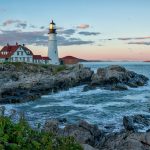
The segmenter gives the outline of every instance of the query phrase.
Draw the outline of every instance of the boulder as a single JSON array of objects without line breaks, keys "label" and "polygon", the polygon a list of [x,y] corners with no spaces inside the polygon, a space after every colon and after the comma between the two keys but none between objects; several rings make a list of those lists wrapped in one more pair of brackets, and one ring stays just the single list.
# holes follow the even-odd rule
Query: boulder
[{"label": "boulder", "polygon": [[103,68],[99,68],[97,71],[97,73],[92,75],[91,82],[90,86],[94,86],[105,87],[106,89],[115,90],[126,90],[128,89],[127,86],[132,87],[144,86],[147,82],[149,79],[143,75],[138,74],[132,71],[130,71],[121,66],[114,65]]},{"label": "boulder", "polygon": [[56,134],[60,136],[65,136],[63,137],[71,136],[75,138],[79,143],[84,144],[88,144],[92,146],[94,146],[98,144],[100,140],[100,139],[103,135],[102,131],[99,130],[97,125],[93,125],[88,123],[87,122],[82,120],[81,122],[80,120],[78,124],[75,124],[67,125],[62,129],[63,128],[59,128],[59,121],[57,120],[50,120],[46,122],[44,126],[43,131],[47,132],[51,132]]},{"label": "boulder", "polygon": [[111,133],[113,134],[106,135],[101,141],[99,147],[98,145],[98,149],[103,150],[150,150],[150,133]]},{"label": "boulder", "polygon": [[56,134],[57,132],[58,134],[59,126],[59,121],[55,119],[50,120],[46,121],[46,122],[43,128],[43,131],[47,132],[51,132]]},{"label": "boulder", "polygon": [[125,127],[126,131],[130,131],[137,132],[139,130],[144,130],[142,129],[147,128],[149,131],[150,127],[150,115],[146,115],[139,114],[137,115],[129,116],[125,116],[123,117],[123,121],[124,129]]},{"label": "boulder", "polygon": [[133,122],[133,118],[129,116],[124,116],[123,118],[123,122],[124,128],[128,131],[135,131],[134,123]]}]

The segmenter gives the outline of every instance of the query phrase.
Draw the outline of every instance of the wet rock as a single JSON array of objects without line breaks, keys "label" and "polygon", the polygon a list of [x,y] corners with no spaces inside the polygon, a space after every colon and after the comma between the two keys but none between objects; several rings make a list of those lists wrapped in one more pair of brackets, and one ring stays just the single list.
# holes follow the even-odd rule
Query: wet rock
[{"label": "wet rock", "polygon": [[127,86],[134,87],[143,86],[148,83],[147,82],[149,79],[143,75],[138,74],[132,71],[127,70],[123,67],[115,65],[114,65],[104,68],[100,68],[98,69],[96,74],[93,74],[93,75],[91,79],[92,80],[90,85],[93,86],[106,87],[107,89],[116,90],[127,90]]},{"label": "wet rock", "polygon": [[78,124],[74,125],[68,125],[64,128],[63,133],[64,136],[72,136],[80,143],[88,144],[93,146],[98,145],[96,144],[100,142],[99,141],[103,135],[103,132],[100,130],[99,130],[97,125],[92,125],[88,123],[87,122],[82,120],[82,122],[81,120]]},{"label": "wet rock", "polygon": [[61,123],[66,123],[67,121],[67,119],[65,118],[58,118],[58,121]]},{"label": "wet rock", "polygon": [[98,149],[103,150],[115,150],[113,149],[118,150],[149,150],[150,148],[150,133],[114,133],[104,136],[100,143],[100,146],[99,144]]},{"label": "wet rock", "polygon": [[59,124],[58,120],[53,120],[55,119],[51,120],[46,121],[46,122],[43,128],[43,131],[48,132],[57,133],[59,129]]},{"label": "wet rock", "polygon": [[103,134],[103,132],[98,129],[97,125],[92,125],[88,123],[85,121],[81,121],[77,124],[66,125],[64,129],[59,128],[59,121],[57,120],[50,120],[46,122],[44,126],[43,131],[48,132],[52,132],[57,134],[57,135],[66,137],[69,136],[73,136],[79,143],[84,144],[88,144],[92,146],[98,145],[97,144],[102,136]]},{"label": "wet rock", "polygon": [[145,126],[150,126],[150,116],[149,115],[145,115],[139,114],[138,115],[134,115],[133,117],[133,121],[137,124],[143,124]]},{"label": "wet rock", "polygon": [[84,144],[82,143],[87,143],[91,145],[95,144],[94,143],[94,138],[91,134],[90,131],[87,130],[82,128],[82,127],[77,126],[79,125],[68,125],[64,128],[63,132],[63,136],[73,136],[78,142]]},{"label": "wet rock", "polygon": [[121,91],[128,90],[127,86],[123,84],[117,83],[119,84],[113,85],[112,84],[111,90],[115,91],[118,90],[116,91]]},{"label": "wet rock", "polygon": [[95,136],[93,137],[96,138],[100,138],[98,137],[102,136],[102,132],[99,130],[97,125],[92,125],[83,120],[82,120],[80,121],[79,122],[79,127],[83,128],[84,129],[85,129],[91,133],[91,135]]},{"label": "wet rock", "polygon": [[0,106],[0,117],[3,116],[4,116],[5,110],[5,106]]},{"label": "wet rock", "polygon": [[95,90],[96,88],[97,87],[93,86],[86,85],[86,87],[85,85],[82,91],[82,92],[86,92],[90,90]]},{"label": "wet rock", "polygon": [[150,117],[149,115],[145,115],[139,114],[137,115],[129,116],[125,116],[123,119],[123,123],[124,127],[127,131],[131,131],[136,132],[139,130],[144,130],[145,128],[149,128],[150,126]]},{"label": "wet rock", "polygon": [[133,118],[129,116],[124,116],[123,118],[123,122],[124,128],[128,131],[135,131],[134,123],[133,122]]}]

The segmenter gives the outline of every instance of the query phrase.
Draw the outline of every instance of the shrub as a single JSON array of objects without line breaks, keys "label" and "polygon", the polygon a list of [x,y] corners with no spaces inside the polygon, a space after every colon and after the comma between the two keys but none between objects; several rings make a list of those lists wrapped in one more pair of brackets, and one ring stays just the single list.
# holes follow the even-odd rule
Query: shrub
[{"label": "shrub", "polygon": [[9,117],[0,117],[0,150],[21,150],[19,149],[26,150],[69,150],[82,150],[82,147],[75,141],[73,137],[59,137],[51,133],[48,133],[40,131],[34,130],[31,128],[30,127],[26,121],[22,119],[17,123],[13,123],[10,119]]}]

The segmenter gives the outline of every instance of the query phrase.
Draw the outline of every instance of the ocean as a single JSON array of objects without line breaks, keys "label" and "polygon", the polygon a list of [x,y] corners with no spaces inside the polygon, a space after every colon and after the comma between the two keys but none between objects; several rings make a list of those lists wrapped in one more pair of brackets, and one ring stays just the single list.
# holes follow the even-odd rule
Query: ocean
[{"label": "ocean", "polygon": [[[82,91],[84,86],[85,85],[71,88],[67,91],[61,91],[57,93],[46,95],[44,95],[38,100],[21,104],[9,104],[5,105],[7,110],[8,110],[7,115],[11,109],[15,109],[19,112],[24,112],[27,119],[32,126],[36,126],[36,124],[41,123],[42,126],[46,120],[53,118],[66,118],[68,123],[75,123],[81,120],[85,120],[90,123],[97,124],[101,128],[107,132],[115,132],[120,131],[123,127],[122,120],[123,116],[137,114],[146,114],[150,115],[150,80],[148,85],[142,87],[136,88],[130,88],[126,91],[112,91],[100,89],[92,90],[85,92]],[[90,68],[96,72],[97,68],[101,67],[105,67],[111,65],[120,65],[125,67],[130,70],[134,71],[137,73],[142,74],[146,76],[150,79],[150,63],[142,62],[84,62],[83,65]]]}]

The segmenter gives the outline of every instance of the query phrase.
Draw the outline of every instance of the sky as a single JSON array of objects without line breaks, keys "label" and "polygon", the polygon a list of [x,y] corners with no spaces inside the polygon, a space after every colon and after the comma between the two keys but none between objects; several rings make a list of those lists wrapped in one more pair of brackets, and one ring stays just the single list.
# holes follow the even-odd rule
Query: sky
[{"label": "sky", "polygon": [[52,18],[56,24],[57,28],[58,52],[60,57],[71,55],[79,58],[97,60],[126,60],[137,61],[150,60],[150,0],[21,0],[0,0],[0,48],[1,48],[8,43],[11,44],[19,43],[24,44],[36,54],[47,55],[48,47],[48,28]]}]

